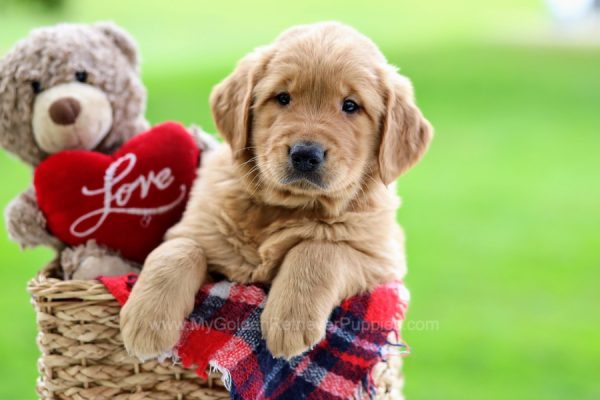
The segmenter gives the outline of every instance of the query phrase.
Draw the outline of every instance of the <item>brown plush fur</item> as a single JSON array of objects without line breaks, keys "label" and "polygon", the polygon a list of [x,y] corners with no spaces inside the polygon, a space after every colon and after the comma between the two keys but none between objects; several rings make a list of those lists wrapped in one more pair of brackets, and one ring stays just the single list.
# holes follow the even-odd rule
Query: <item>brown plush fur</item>
[{"label": "brown plush fur", "polygon": [[[268,347],[275,356],[291,357],[304,351],[323,337],[328,316],[342,299],[405,275],[402,232],[394,219],[399,200],[388,185],[417,161],[425,151],[432,135],[432,129],[415,105],[410,82],[396,73],[372,42],[351,28],[334,23],[295,27],[284,33],[271,45],[257,50],[242,60],[235,71],[213,90],[211,104],[217,128],[229,143],[206,158],[182,222],[170,230],[164,243],[149,256],[131,297],[121,313],[122,334],[127,349],[139,357],[150,357],[170,349],[178,340],[180,323],[193,307],[194,295],[209,272],[218,272],[237,282],[273,282],[262,317],[262,329]],[[320,143],[327,150],[326,161],[320,173],[322,185],[315,185],[304,181],[288,182],[289,165],[288,152],[293,143],[306,140]],[[344,99],[352,99],[360,105],[359,113],[347,114],[340,110]],[[274,100],[280,92],[289,92],[292,100],[286,107]]]},{"label": "brown plush fur", "polygon": [[[146,130],[149,126],[144,117],[146,92],[140,78],[137,46],[131,37],[112,23],[99,23],[94,25],[76,24],[63,24],[34,30],[31,34],[16,44],[0,61],[0,145],[34,168],[38,164],[49,155],[40,145],[39,138],[61,148],[79,148],[68,143],[69,136],[79,129],[85,129],[88,136],[101,135],[101,141],[93,150],[109,153],[137,133]],[[92,94],[93,99],[103,99],[111,120],[103,125],[108,127],[106,132],[93,132],[95,124],[87,123],[68,132],[69,127],[38,125],[38,131],[34,131],[33,123],[37,99],[45,93],[60,89],[66,97],[80,90]],[[4,213],[10,238],[23,247],[31,247],[40,245],[51,246],[60,252],[65,246],[46,229],[46,221],[37,204],[34,189],[30,188],[11,202]],[[74,272],[75,265],[85,261],[90,274],[75,274],[80,278],[92,278],[99,275],[88,266],[102,264],[111,265],[116,273],[131,268],[128,263],[108,251],[97,246],[82,246],[62,254],[63,262]],[[97,117],[97,102],[88,103],[82,102],[82,113],[88,122]],[[87,83],[76,82],[76,73],[81,71],[87,72]],[[43,91],[39,94],[34,93],[32,81],[38,81]],[[66,137],[60,138],[54,134],[59,127]],[[39,109],[43,116],[47,116],[47,109]]]},{"label": "brown plush fur", "polygon": [[34,138],[32,126],[33,108],[36,96],[30,83],[38,80],[44,90],[63,84],[75,82],[75,74],[79,71],[87,72],[89,85],[99,89],[107,95],[113,112],[113,122],[110,132],[95,150],[110,152],[137,133],[149,128],[144,116],[146,101],[146,92],[140,78],[137,46],[128,34],[113,24],[101,23],[93,25],[75,24],[60,24],[55,26],[36,29],[14,46],[0,61],[0,145],[29,164],[35,166],[48,155],[39,147]]}]

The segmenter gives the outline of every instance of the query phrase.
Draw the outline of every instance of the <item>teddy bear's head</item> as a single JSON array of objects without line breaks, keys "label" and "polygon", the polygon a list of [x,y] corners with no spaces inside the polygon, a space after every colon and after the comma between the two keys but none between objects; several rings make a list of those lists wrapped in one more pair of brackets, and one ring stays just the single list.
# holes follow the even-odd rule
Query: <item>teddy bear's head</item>
[{"label": "teddy bear's head", "polygon": [[16,44],[0,62],[0,145],[31,165],[36,165],[50,154],[69,149],[93,149],[106,152],[112,151],[133,135],[149,128],[144,116],[146,100],[146,91],[140,80],[138,53],[136,45],[129,35],[112,23],[88,24],[63,24],[35,30],[27,37]]}]

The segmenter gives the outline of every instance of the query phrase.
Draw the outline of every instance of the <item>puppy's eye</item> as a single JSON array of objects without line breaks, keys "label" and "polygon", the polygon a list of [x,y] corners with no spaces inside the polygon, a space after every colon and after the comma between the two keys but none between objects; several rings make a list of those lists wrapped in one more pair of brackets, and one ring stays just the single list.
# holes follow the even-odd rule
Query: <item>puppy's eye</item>
[{"label": "puppy's eye", "polygon": [[291,102],[291,98],[290,94],[286,92],[282,92],[282,93],[277,94],[275,98],[276,100],[279,104],[284,106],[289,104]]},{"label": "puppy's eye", "polygon": [[342,111],[346,112],[344,113],[352,114],[358,111],[359,110],[359,106],[354,100],[345,99],[342,106]]},{"label": "puppy's eye", "polygon": [[38,81],[32,81],[31,83],[31,87],[34,93],[34,94],[38,94],[42,92],[43,90],[43,88],[40,82]]},{"label": "puppy's eye", "polygon": [[75,73],[75,78],[78,82],[85,83],[87,82],[88,76],[87,72],[85,71],[79,71]]}]

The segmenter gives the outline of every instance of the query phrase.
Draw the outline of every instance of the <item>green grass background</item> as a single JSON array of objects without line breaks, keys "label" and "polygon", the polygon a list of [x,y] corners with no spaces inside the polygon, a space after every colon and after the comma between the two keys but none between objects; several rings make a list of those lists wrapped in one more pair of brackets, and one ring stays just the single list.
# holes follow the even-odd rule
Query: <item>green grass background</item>
[{"label": "green grass background", "polygon": [[[60,12],[44,9],[35,1],[0,0],[0,55],[33,27],[63,21],[90,21],[110,19],[124,26],[138,39],[143,55],[143,78],[149,90],[148,118],[154,123],[170,119],[199,124],[213,131],[207,101],[210,88],[230,72],[235,62],[254,47],[271,41],[281,30],[293,24],[331,19],[350,23],[374,39],[392,62],[414,81],[420,106],[435,126],[436,136],[429,153],[419,166],[400,179],[398,188],[404,203],[397,216],[408,234],[409,284],[413,299],[404,335],[413,353],[405,361],[406,393],[409,399],[600,399],[599,283],[600,275],[600,47],[555,46],[551,41],[552,22],[539,0],[428,0],[316,1],[151,1],[89,0],[66,1]],[[21,251],[2,234],[0,240],[0,399],[33,399],[36,374],[35,319],[25,288],[26,282],[53,256],[47,249]],[[4,205],[28,185],[32,173],[18,161],[0,151],[0,206]]]}]

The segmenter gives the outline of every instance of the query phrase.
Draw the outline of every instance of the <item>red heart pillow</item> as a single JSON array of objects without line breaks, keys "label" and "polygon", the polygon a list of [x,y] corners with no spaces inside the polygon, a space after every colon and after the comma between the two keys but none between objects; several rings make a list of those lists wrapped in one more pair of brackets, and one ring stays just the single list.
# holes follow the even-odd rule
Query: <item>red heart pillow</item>
[{"label": "red heart pillow", "polygon": [[96,152],[75,150],[60,152],[47,158],[35,169],[34,182],[38,203],[47,220],[49,230],[62,241],[70,245],[80,245],[93,238],[97,243],[118,251],[126,258],[142,263],[148,253],[160,244],[166,231],[181,219],[196,173],[200,152],[190,134],[180,124],[169,122],[156,126],[147,132],[136,135],[111,156]]}]

